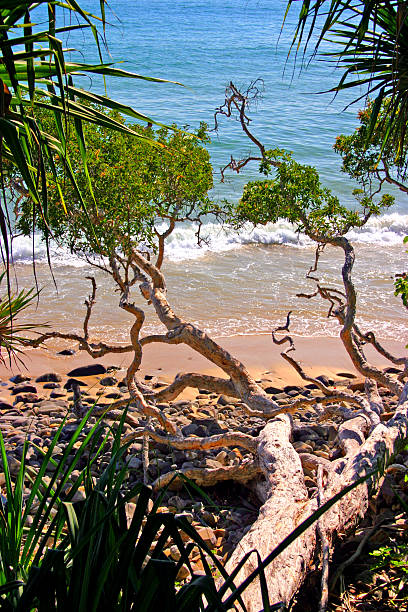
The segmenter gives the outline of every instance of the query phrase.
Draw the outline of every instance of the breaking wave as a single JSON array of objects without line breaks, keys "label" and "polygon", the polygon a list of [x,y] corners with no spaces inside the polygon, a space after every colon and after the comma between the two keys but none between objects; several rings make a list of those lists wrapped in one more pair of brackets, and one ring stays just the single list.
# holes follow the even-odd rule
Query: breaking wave
[{"label": "breaking wave", "polygon": [[[289,247],[298,248],[310,247],[313,243],[308,237],[296,231],[293,225],[283,220],[276,223],[254,228],[248,224],[238,231],[212,223],[205,224],[201,229],[200,236],[202,240],[199,246],[197,239],[197,226],[187,225],[177,228],[170,237],[166,246],[166,257],[172,261],[178,261],[196,259],[211,253],[220,253],[240,248],[246,245],[284,245]],[[404,236],[408,234],[408,214],[390,213],[371,219],[362,229],[353,229],[347,235],[353,243],[367,245],[371,244],[384,247],[401,244]],[[30,238],[21,236],[13,240],[13,253],[14,261],[20,263],[32,263],[34,249],[36,262],[46,262],[46,246],[39,236],[35,236],[34,241]],[[50,251],[51,259],[54,266],[64,266],[81,267],[87,264],[66,248],[51,244]]]}]

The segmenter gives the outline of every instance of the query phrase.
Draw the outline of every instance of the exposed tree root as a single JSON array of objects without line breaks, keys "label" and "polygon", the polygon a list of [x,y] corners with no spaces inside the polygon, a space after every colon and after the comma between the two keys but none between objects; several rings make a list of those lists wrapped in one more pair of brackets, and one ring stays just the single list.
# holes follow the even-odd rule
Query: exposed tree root
[{"label": "exposed tree root", "polygon": [[180,481],[179,474],[194,481],[200,486],[213,486],[223,481],[232,480],[239,482],[245,483],[259,476],[261,469],[257,461],[253,460],[249,460],[238,465],[224,467],[215,469],[209,468],[188,468],[179,470],[176,472],[169,472],[156,479],[152,484],[154,490],[158,490],[164,488],[174,481],[175,486],[182,485],[184,481]]}]

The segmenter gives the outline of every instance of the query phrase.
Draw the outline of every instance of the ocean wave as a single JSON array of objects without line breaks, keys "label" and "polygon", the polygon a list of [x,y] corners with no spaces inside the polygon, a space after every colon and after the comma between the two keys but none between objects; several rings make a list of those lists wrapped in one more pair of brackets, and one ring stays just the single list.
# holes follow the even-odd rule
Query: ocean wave
[{"label": "ocean wave", "polygon": [[[166,248],[166,256],[172,261],[176,261],[199,258],[209,253],[218,253],[232,250],[248,245],[282,245],[290,247],[302,248],[313,246],[314,242],[303,234],[296,231],[294,225],[282,219],[276,223],[271,223],[255,228],[249,224],[237,231],[220,227],[214,224],[207,224],[202,228],[201,233],[207,242],[199,247],[195,233],[198,229],[193,226],[181,228],[175,231],[168,242]],[[391,213],[370,219],[363,228],[351,230],[346,236],[355,244],[371,244],[388,246],[401,244],[404,236],[408,234],[408,214]]]},{"label": "ocean wave", "polygon": [[[283,220],[255,228],[248,224],[243,227],[238,231],[212,223],[205,223],[200,230],[200,244],[198,244],[197,233],[198,227],[192,224],[181,226],[175,230],[166,243],[166,257],[171,261],[177,261],[197,259],[212,253],[220,253],[233,250],[249,245],[282,245],[295,248],[311,247],[314,243],[306,236],[296,231],[295,226]],[[346,236],[355,244],[371,244],[387,246],[401,244],[404,236],[408,234],[408,215],[397,213],[390,213],[369,220],[363,228],[351,230]],[[15,262],[22,263],[32,263],[34,250],[36,261],[40,263],[47,261],[46,245],[37,234],[34,239],[34,248],[32,238],[20,236],[13,240],[13,257]],[[50,256],[54,266],[84,267],[88,265],[84,260],[72,253],[67,248],[59,246],[51,242],[50,247]]]}]

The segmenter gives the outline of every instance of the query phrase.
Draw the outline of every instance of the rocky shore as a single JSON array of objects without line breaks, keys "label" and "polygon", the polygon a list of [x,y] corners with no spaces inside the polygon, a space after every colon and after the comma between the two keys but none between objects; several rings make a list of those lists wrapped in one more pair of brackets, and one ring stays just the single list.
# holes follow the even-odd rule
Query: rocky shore
[{"label": "rocky shore", "polygon": [[[21,373],[1,381],[0,406],[0,429],[4,439],[11,471],[17,471],[26,439],[30,443],[27,456],[29,465],[35,469],[41,465],[43,454],[48,448],[61,423],[65,420],[58,442],[54,449],[54,460],[61,457],[80,421],[75,411],[79,396],[83,407],[93,410],[84,431],[84,436],[104,411],[103,422],[107,429],[117,427],[117,411],[110,410],[118,400],[126,400],[128,396],[123,370],[115,366],[106,367],[100,363],[93,363],[88,366],[80,366],[63,375],[56,372],[47,372],[34,377]],[[250,486],[227,481],[205,490],[211,501],[185,485],[182,480],[174,480],[164,495],[162,510],[184,515],[197,529],[204,540],[215,552],[223,563],[256,518],[260,504]],[[237,432],[256,436],[266,423],[258,417],[251,417],[244,411],[240,400],[201,389],[192,399],[183,399],[158,405],[163,411],[181,430],[185,437],[202,437]],[[143,439],[134,439],[125,457],[128,468],[128,482],[129,486],[146,478],[156,487],[165,474],[183,473],[188,476],[204,468],[208,474],[237,466],[249,460],[249,452],[242,448],[221,448],[204,451],[199,449],[184,451],[174,450],[165,444],[150,441],[147,472],[143,470]],[[336,441],[338,423],[335,418],[320,425],[316,411],[310,408],[294,413],[294,449],[305,457],[313,455],[329,460],[341,455]],[[276,402],[283,405],[299,397],[312,397],[319,392],[315,383],[277,387],[267,372],[257,381]],[[332,378],[322,374],[319,379],[328,386],[340,389],[363,390],[363,382],[350,372],[339,372]],[[135,431],[135,422],[140,429],[148,425],[147,419],[132,411],[132,424],[124,423],[124,437]],[[316,471],[308,468],[306,463],[304,467],[306,485],[311,497],[317,494]],[[397,400],[384,388],[379,389],[386,406],[384,420],[390,417]],[[166,383],[156,376],[145,374],[144,383],[158,389]],[[103,455],[91,468],[92,475],[97,477],[100,470],[107,465],[108,457]],[[200,555],[192,551],[193,568],[197,572],[203,571]],[[188,575],[188,569],[183,565],[178,578],[182,582]],[[77,476],[88,460],[86,454],[73,477]],[[408,457],[404,454],[395,462],[408,466]],[[168,556],[177,556],[176,547],[169,546]],[[48,474],[56,468],[51,461],[47,467]],[[130,517],[135,504],[129,503],[128,512]],[[4,487],[4,474],[0,472],[0,485]],[[79,500],[85,494],[79,489],[76,495]],[[110,449],[109,442],[105,450],[107,454]]]}]

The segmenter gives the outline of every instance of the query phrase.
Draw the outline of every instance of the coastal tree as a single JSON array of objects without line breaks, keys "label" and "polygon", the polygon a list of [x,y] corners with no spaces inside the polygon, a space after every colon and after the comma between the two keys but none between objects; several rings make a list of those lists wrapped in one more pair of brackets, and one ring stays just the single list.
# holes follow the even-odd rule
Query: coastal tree
[{"label": "coastal tree", "polygon": [[[384,118],[387,114],[390,100],[386,98],[380,108],[377,121],[371,130],[372,115],[374,103],[369,101],[365,109],[359,112],[360,125],[351,135],[338,135],[333,149],[342,157],[342,170],[360,184],[363,190],[375,195],[381,192],[385,186],[392,185],[404,194],[408,194],[408,185],[405,178],[405,170],[407,162],[407,137],[403,140],[398,155],[395,150],[395,146],[389,140],[384,143],[385,133],[385,127]],[[404,306],[408,309],[408,284],[407,273],[403,271],[396,274],[394,285],[395,295],[400,296]],[[408,241],[407,236],[403,242]],[[371,134],[368,139],[370,130]]]},{"label": "coastal tree", "polygon": [[[229,561],[231,569],[246,551],[257,549],[262,558],[329,497],[360,478],[391,454],[408,430],[407,359],[390,354],[371,332],[362,331],[356,322],[357,301],[353,280],[354,249],[345,236],[350,227],[360,227],[392,201],[385,194],[377,204],[369,195],[360,196],[358,210],[348,211],[321,183],[315,169],[297,163],[284,151],[263,149],[261,170],[268,178],[249,183],[236,210],[213,204],[206,195],[213,182],[208,154],[197,137],[180,131],[152,130],[148,136],[158,144],[146,154],[143,141],[128,140],[126,135],[106,133],[100,128],[86,135],[94,153],[89,167],[97,206],[90,197],[88,213],[92,215],[94,232],[82,223],[83,207],[73,198],[70,215],[62,215],[57,189],[50,203],[49,217],[56,238],[111,276],[120,290],[119,306],[134,316],[129,345],[122,346],[92,341],[88,325],[97,293],[95,281],[87,305],[83,334],[48,332],[31,343],[36,346],[54,337],[78,342],[80,348],[95,358],[111,353],[132,352],[133,358],[126,375],[129,396],[107,407],[95,408],[95,412],[104,411],[106,420],[120,418],[124,404],[130,406],[125,420],[133,427],[126,440],[142,438],[179,450],[235,448],[241,449],[241,463],[216,467],[200,466],[181,469],[182,474],[205,486],[230,479],[253,484],[264,504],[257,520]],[[293,355],[294,344],[289,332],[290,319],[271,336],[277,344],[290,343],[282,355],[306,382],[315,386],[317,393],[278,403],[256,382],[242,364],[205,333],[173,310],[168,298],[163,270],[166,241],[179,223],[196,223],[198,241],[206,214],[241,222],[264,223],[284,217],[318,243],[315,263],[309,275],[317,287],[307,297],[319,296],[328,301],[328,314],[339,321],[342,341],[354,364],[365,380],[362,391],[339,388],[309,376]],[[286,550],[267,569],[270,600],[289,602],[303,581],[321,538],[327,555],[336,533],[348,528],[367,508],[373,484],[371,480],[359,486]],[[249,419],[258,418],[267,424],[248,433],[229,431],[203,437],[183,434],[168,413],[156,404],[174,399],[188,386],[241,399],[240,407]],[[192,372],[178,375],[170,385],[154,387],[136,377],[145,346],[152,343],[185,344],[219,367],[224,377],[207,376]],[[293,442],[310,432],[310,425],[290,417],[306,406],[321,425],[329,419],[337,431],[338,453],[331,458],[294,450]],[[324,286],[316,276],[318,259],[326,243],[343,251],[342,289]],[[370,364],[364,351],[368,343],[394,365],[398,375]],[[165,330],[162,334],[143,335],[145,308],[152,308]],[[243,594],[249,610],[258,610],[262,604],[256,583]],[[377,386],[383,386],[395,399],[395,414],[388,415]],[[19,228],[28,232],[32,205],[28,198],[22,206]],[[157,491],[175,478],[172,470],[159,476],[152,484]],[[305,486],[305,471],[316,473],[317,486],[313,492]],[[139,289],[139,303],[131,301],[131,290]],[[154,419],[140,423],[140,414]],[[197,135],[205,139],[204,127]],[[80,397],[75,409],[81,413]],[[238,579],[246,576],[245,566]]]},{"label": "coastal tree", "polygon": [[[243,93],[231,83],[227,89],[224,103],[215,114],[235,114],[243,130],[258,147],[259,153],[237,160],[232,157],[230,162],[222,171],[238,171],[254,158],[260,159],[260,170],[267,178],[248,182],[237,208],[236,224],[250,221],[256,225],[286,219],[317,243],[315,260],[307,275],[316,288],[308,293],[297,294],[299,298],[310,299],[319,297],[328,302],[328,316],[339,320],[341,340],[355,367],[366,380],[359,386],[361,393],[352,394],[362,402],[357,410],[344,409],[348,402],[332,403],[318,380],[313,381],[327,398],[329,405],[316,399],[316,418],[320,422],[329,414],[341,416],[337,437],[342,449],[342,456],[327,463],[315,457],[309,462],[308,453],[300,452],[300,460],[289,454],[299,425],[284,417],[276,418],[271,436],[260,453],[263,470],[269,484],[269,498],[262,508],[258,519],[240,543],[226,567],[230,570],[251,550],[259,551],[263,559],[278,541],[272,534],[282,534],[281,525],[286,524],[284,531],[288,533],[320,503],[397,451],[408,433],[407,392],[408,361],[406,357],[393,355],[383,347],[372,330],[363,331],[357,322],[358,304],[353,280],[354,248],[345,235],[353,227],[362,227],[370,217],[388,209],[394,198],[381,192],[382,182],[392,182],[398,173],[395,163],[403,164],[404,160],[395,161],[390,140],[384,148],[382,137],[383,123],[377,122],[377,138],[367,150],[362,144],[365,135],[363,131],[368,111],[362,115],[363,128],[350,137],[340,136],[336,145],[344,160],[344,170],[360,181],[361,188],[354,191],[358,203],[354,210],[344,207],[330,191],[322,186],[316,169],[295,162],[290,153],[278,149],[270,150],[255,136],[250,128],[248,105],[259,92],[255,82]],[[321,610],[326,609],[328,592],[328,561],[336,533],[342,532],[367,510],[371,488],[363,485],[321,520],[315,531],[301,536],[291,551],[287,551],[268,572],[268,583],[274,591],[274,585],[284,601],[288,602],[305,575],[318,538],[321,542],[322,560],[322,587]],[[327,244],[343,252],[342,287],[325,286],[319,279],[319,261]],[[295,357],[295,342],[290,333],[290,312],[286,324],[271,333],[274,343],[288,346],[280,355],[306,380],[311,380]],[[316,470],[318,490],[312,501],[302,494],[303,473],[305,466]],[[366,346],[371,346],[394,365],[384,369],[374,367],[367,357]],[[397,398],[395,413],[384,415],[385,407],[379,390],[382,386]],[[254,611],[260,606],[255,587],[249,587],[245,601],[255,601]],[[244,568],[237,577],[240,581],[249,575],[248,567]],[[383,166],[378,163],[378,154],[384,151]],[[365,152],[362,161],[359,146]],[[390,372],[397,372],[397,378],[390,376]],[[277,332],[286,334],[282,339]]]},{"label": "coastal tree", "polygon": [[[99,0],[99,15],[94,15],[77,2],[68,0],[64,2],[40,0],[36,2],[24,0],[10,3],[2,3],[0,10],[0,182],[0,230],[1,234],[0,249],[7,276],[12,257],[12,225],[9,213],[10,195],[5,188],[4,175],[7,166],[14,165],[25,181],[21,197],[29,196],[33,204],[32,213],[44,219],[45,238],[49,238],[47,226],[48,212],[48,181],[44,179],[46,171],[52,174],[54,184],[58,186],[63,209],[69,208],[69,199],[64,198],[65,187],[68,183],[86,210],[83,192],[76,180],[76,174],[69,155],[70,143],[75,141],[80,151],[80,161],[87,177],[87,151],[83,128],[88,123],[101,126],[108,130],[120,130],[139,139],[149,139],[143,132],[134,130],[132,125],[115,121],[108,111],[114,109],[144,124],[153,121],[128,105],[102,95],[83,90],[78,84],[83,77],[97,75],[101,78],[123,78],[165,83],[165,80],[133,73],[115,67],[108,54],[105,33],[107,0]],[[80,31],[84,33],[90,45],[94,45],[98,58],[96,62],[72,60],[71,51],[65,45],[69,36]],[[44,131],[40,124],[40,115],[46,108],[52,119],[52,129]],[[63,172],[52,163],[56,155],[63,163]],[[89,100],[97,103],[99,107],[88,105]],[[21,184],[15,183],[14,189],[21,189]],[[88,179],[88,188],[93,189]]]}]

